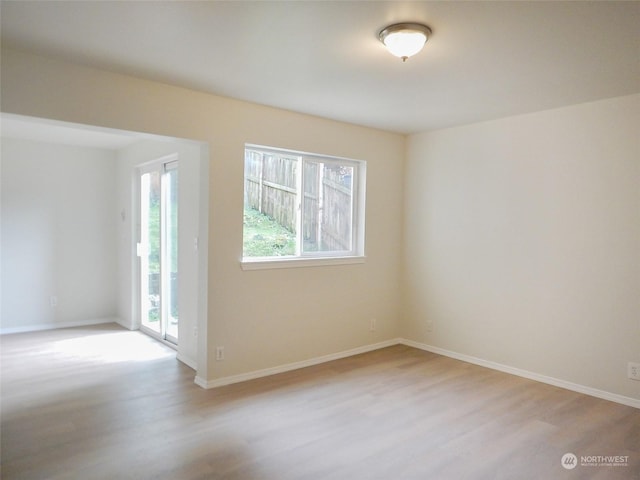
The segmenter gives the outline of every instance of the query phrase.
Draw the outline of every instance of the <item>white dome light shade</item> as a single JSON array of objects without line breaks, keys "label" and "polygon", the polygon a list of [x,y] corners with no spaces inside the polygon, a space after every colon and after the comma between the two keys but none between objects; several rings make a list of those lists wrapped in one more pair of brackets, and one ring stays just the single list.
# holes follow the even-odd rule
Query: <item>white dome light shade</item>
[{"label": "white dome light shade", "polygon": [[401,23],[388,26],[379,33],[379,39],[393,55],[402,58],[403,61],[419,52],[423,47],[431,33],[430,28],[425,25],[412,23]]},{"label": "white dome light shade", "polygon": [[385,38],[384,43],[390,52],[397,57],[407,58],[416,54],[422,49],[426,41],[424,34],[420,32],[400,31],[401,32],[391,33]]}]

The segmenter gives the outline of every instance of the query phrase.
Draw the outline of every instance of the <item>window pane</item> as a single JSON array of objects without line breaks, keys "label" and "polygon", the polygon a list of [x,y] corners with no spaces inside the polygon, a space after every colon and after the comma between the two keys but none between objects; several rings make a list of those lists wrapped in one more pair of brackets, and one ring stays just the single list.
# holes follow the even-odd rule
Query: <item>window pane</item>
[{"label": "window pane", "polygon": [[296,254],[297,190],[299,157],[288,155],[245,149],[245,174],[243,252],[244,257],[290,256]]},{"label": "window pane", "polygon": [[303,252],[348,252],[353,249],[352,236],[353,214],[353,185],[354,167],[331,162],[305,161],[304,166],[304,192],[302,222],[303,226]]},{"label": "window pane", "polygon": [[366,162],[246,145],[245,152],[243,258],[288,256],[310,258],[354,256],[363,255],[363,230],[356,227],[363,224],[364,204],[359,197],[363,192]]},{"label": "window pane", "polygon": [[321,234],[321,178],[322,163],[308,161],[304,163],[304,178],[303,182],[304,190],[303,210],[302,217],[303,247],[303,252],[316,252],[320,250]]}]

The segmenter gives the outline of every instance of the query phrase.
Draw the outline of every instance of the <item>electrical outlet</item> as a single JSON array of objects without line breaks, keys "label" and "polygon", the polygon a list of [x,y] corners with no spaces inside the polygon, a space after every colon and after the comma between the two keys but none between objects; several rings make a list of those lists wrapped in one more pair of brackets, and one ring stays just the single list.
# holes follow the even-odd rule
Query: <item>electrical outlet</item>
[{"label": "electrical outlet", "polygon": [[57,296],[51,296],[50,299],[50,306],[52,307],[56,307],[58,303],[58,301]]},{"label": "electrical outlet", "polygon": [[376,325],[377,321],[375,318],[371,318],[370,321],[370,332],[375,332],[376,330]]},{"label": "electrical outlet", "polygon": [[224,348],[223,346],[219,346],[217,347],[216,348],[216,361],[223,361],[224,359]]},{"label": "electrical outlet", "polygon": [[194,327],[193,332],[193,336],[196,337],[198,336],[198,328],[196,327]]},{"label": "electrical outlet", "polygon": [[427,332],[432,332],[433,330],[433,322],[432,320],[428,320],[426,323],[426,328]]},{"label": "electrical outlet", "polygon": [[640,363],[628,362],[628,378],[633,380],[637,380],[640,381]]}]

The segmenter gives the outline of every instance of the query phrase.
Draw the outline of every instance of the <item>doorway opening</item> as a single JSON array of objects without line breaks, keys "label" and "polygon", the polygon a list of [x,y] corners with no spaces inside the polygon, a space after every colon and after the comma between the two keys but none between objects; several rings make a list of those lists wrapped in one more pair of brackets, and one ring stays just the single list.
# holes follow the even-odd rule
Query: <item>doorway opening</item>
[{"label": "doorway opening", "polygon": [[[3,324],[0,333],[15,333],[48,328],[76,327],[113,321],[130,330],[142,329],[140,258],[136,249],[141,238],[140,197],[141,169],[151,172],[160,163],[166,191],[171,190],[172,178],[180,185],[172,190],[179,198],[179,205],[169,202],[165,209],[165,221],[156,226],[170,233],[178,220],[177,243],[169,237],[162,250],[177,253],[178,261],[166,259],[163,273],[156,266],[156,279],[148,271],[147,282],[157,281],[159,295],[163,288],[165,314],[157,307],[158,322],[147,322],[147,327],[159,328],[162,315],[167,319],[164,329],[169,347],[175,341],[176,359],[196,370],[197,381],[207,378],[208,256],[209,165],[210,155],[208,144],[183,138],[120,130],[4,113],[0,113],[2,124],[3,150],[2,164],[20,166],[26,179],[16,186],[27,186],[33,195],[23,197],[30,209],[35,204],[30,200],[37,197],[41,214],[24,217],[20,202],[3,202],[3,255],[16,260],[28,255],[32,269],[26,269],[17,261],[10,275],[21,275],[32,295],[10,295],[15,301],[12,308],[21,313],[14,325]],[[32,244],[19,240],[24,237],[16,227],[6,228],[8,218],[16,218],[39,234],[27,236],[40,241],[35,258]],[[59,232],[59,220],[53,221],[54,206],[69,219],[65,241],[50,241],[52,233]],[[50,187],[46,201],[41,190],[36,189],[31,171],[47,171],[43,185]],[[73,228],[86,229],[86,215],[92,215],[91,232],[79,233]],[[4,242],[4,232],[13,232],[17,242]],[[69,264],[66,258],[71,258],[79,268],[68,269],[60,266]],[[171,161],[179,158],[179,171],[171,172]],[[18,291],[22,283],[11,281],[12,291]],[[160,185],[158,177],[154,185],[149,177],[149,190]],[[24,163],[25,154],[37,164]],[[14,208],[14,215],[4,215],[8,208]],[[43,301],[32,298],[48,299],[45,310]],[[149,313],[146,320],[153,320],[154,313]],[[176,206],[176,213],[171,215],[171,206]],[[86,289],[86,278],[93,278]],[[53,224],[56,230],[46,230]],[[54,161],[62,162],[53,168]]]}]

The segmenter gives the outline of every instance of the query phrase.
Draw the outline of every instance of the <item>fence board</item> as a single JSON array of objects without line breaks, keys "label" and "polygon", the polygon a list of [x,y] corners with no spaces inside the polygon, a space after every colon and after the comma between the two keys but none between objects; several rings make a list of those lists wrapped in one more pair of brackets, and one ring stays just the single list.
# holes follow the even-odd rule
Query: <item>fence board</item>
[{"label": "fence board", "polygon": [[292,232],[296,233],[296,214],[298,206],[297,189],[297,176],[301,162],[304,188],[302,202],[302,238],[304,251],[342,251],[351,249],[352,203],[352,179],[355,167],[312,161],[300,162],[300,157],[248,149],[245,156],[245,205],[267,215]]}]

